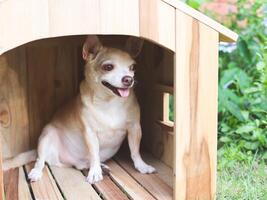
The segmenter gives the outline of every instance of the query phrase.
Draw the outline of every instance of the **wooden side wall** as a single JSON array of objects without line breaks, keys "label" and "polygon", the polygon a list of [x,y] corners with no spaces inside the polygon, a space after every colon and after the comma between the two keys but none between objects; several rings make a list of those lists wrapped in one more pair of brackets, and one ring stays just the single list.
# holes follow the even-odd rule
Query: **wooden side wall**
[{"label": "wooden side wall", "polygon": [[137,69],[138,81],[137,86],[137,90],[138,98],[141,108],[141,119],[143,131],[143,144],[144,148],[153,154],[157,158],[161,160],[165,163],[171,167],[173,166],[173,130],[166,130],[159,121],[163,120],[164,113],[164,103],[167,103],[167,107],[169,102],[164,102],[164,89],[161,90],[156,86],[159,85],[169,86],[171,89],[173,86],[173,74],[174,54],[168,50],[160,48],[152,43],[146,42],[144,46],[140,56],[137,61],[138,64]]},{"label": "wooden side wall", "polygon": [[175,177],[175,199],[179,200],[186,199],[200,199],[211,200],[215,199],[216,175],[217,129],[217,93],[218,71],[218,33],[205,25],[179,11],[176,11],[176,38],[175,75],[175,129],[175,165],[174,169]]},{"label": "wooden side wall", "polygon": [[1,128],[2,144],[3,158],[11,157],[25,151],[36,147],[38,138],[44,125],[49,121],[57,108],[76,93],[78,88],[78,75],[80,68],[80,48],[76,45],[66,41],[54,40],[46,43],[41,41],[22,46],[6,53],[0,57],[0,100]]}]

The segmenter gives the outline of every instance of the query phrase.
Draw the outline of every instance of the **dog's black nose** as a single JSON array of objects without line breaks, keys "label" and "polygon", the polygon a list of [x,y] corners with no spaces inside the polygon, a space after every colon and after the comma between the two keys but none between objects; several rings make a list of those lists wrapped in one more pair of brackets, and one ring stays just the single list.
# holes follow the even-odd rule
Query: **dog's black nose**
[{"label": "dog's black nose", "polygon": [[122,81],[123,85],[128,87],[131,86],[134,80],[133,79],[131,76],[124,76],[122,79]]}]

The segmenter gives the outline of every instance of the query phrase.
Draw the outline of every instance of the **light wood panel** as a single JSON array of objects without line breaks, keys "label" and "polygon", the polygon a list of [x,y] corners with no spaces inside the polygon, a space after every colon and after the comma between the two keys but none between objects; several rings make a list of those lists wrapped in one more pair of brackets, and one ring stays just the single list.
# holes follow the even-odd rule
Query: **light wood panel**
[{"label": "light wood panel", "polygon": [[[61,194],[57,186],[55,181],[50,173],[50,172],[47,166],[45,166],[43,170],[43,174],[41,179],[35,182],[32,182],[30,183],[32,188],[35,199],[45,199],[62,200],[64,199]],[[32,163],[27,165],[26,166],[26,170],[28,174],[33,167],[35,165]]]},{"label": "light wood panel", "polygon": [[160,44],[174,51],[175,49],[175,9],[171,6],[160,0],[141,0],[140,3],[140,36],[159,43]]},{"label": "light wood panel", "polygon": [[32,199],[28,185],[25,175],[23,167],[19,167],[19,172],[18,183],[14,183],[14,184],[18,184],[18,199],[21,200],[32,200]]},{"label": "light wood panel", "polygon": [[[0,25],[1,29],[0,34],[0,54],[8,50],[25,43],[39,39],[52,37],[72,35],[103,34],[109,34],[130,35],[139,36],[139,0],[130,0],[132,1],[118,0],[109,1],[103,0],[78,0],[74,1],[70,0],[60,1],[38,0],[26,0],[18,2],[16,0],[0,1]],[[18,24],[18,19],[20,20]]]},{"label": "light wood panel", "polygon": [[110,173],[112,180],[114,180],[132,199],[137,200],[144,200],[142,199],[150,200],[154,200],[155,198],[151,195],[137,182],[126,172],[115,162],[116,161],[111,160],[106,164],[110,167],[111,172]]},{"label": "light wood panel", "polygon": [[0,57],[0,128],[2,140],[1,142],[2,144],[3,158],[5,158],[13,156],[20,152],[28,150],[29,146],[29,124],[28,117],[27,86],[27,76],[28,78],[26,63],[26,58],[25,51],[24,47],[20,47],[1,56]]},{"label": "light wood panel", "polygon": [[88,34],[111,34],[141,36],[154,41],[172,50],[175,50],[175,9],[179,10],[205,24],[220,33],[220,41],[236,41],[238,35],[211,19],[181,2],[174,0],[114,0],[110,1],[100,0],[78,0],[74,1],[70,0],[61,1],[39,0],[25,0],[23,1],[9,0],[0,1],[0,54],[25,43],[39,39],[60,36]]},{"label": "light wood panel", "polygon": [[1,29],[0,34],[0,53],[8,50],[18,46],[27,42],[42,38],[45,38],[50,36],[48,28],[49,23],[48,12],[48,0],[25,0],[23,1],[10,0],[6,1],[0,1],[0,25]]},{"label": "light wood panel", "polygon": [[158,174],[142,174],[135,169],[134,169],[133,165],[126,156],[122,155],[119,155],[116,159],[116,160],[119,164],[125,170],[148,191],[156,198],[162,200],[171,200],[172,198],[172,188],[168,185],[161,179],[156,175]]},{"label": "light wood panel", "polygon": [[107,200],[114,200],[112,199],[121,200],[128,200],[128,198],[125,193],[122,192],[112,181],[109,176],[104,176],[102,181],[95,183],[95,187],[96,189],[103,198]]},{"label": "light wood panel", "polygon": [[173,186],[173,172],[172,168],[168,166],[161,161],[152,156],[151,154],[147,153],[142,153],[142,157],[145,161],[151,165],[156,168],[156,172],[159,177],[168,185],[172,188]]},{"label": "light wood panel", "polygon": [[85,200],[89,199],[92,200],[99,200],[101,199],[91,185],[87,182],[86,181],[86,177],[79,171],[75,169],[71,168],[66,168],[50,166],[51,170],[57,182],[60,186],[61,190],[63,193],[65,198],[70,200],[74,199]]},{"label": "light wood panel", "polygon": [[219,33],[219,41],[228,42],[233,42],[237,41],[238,37],[238,35],[234,32],[220,24],[214,20],[208,17],[202,13],[194,9],[183,2],[182,1],[172,0],[162,0],[175,8],[181,12],[182,12],[188,16],[190,16],[193,18],[206,25],[213,29]]},{"label": "light wood panel", "polygon": [[207,26],[190,17],[184,13],[177,10],[176,15],[176,54],[175,77],[175,145],[175,166],[174,170],[175,174],[175,199],[179,200],[190,199],[215,199],[216,164],[217,114],[217,92],[218,70],[218,33]]},{"label": "light wood panel", "polygon": [[4,187],[5,193],[5,199],[8,200],[17,200],[19,199],[18,192],[18,182],[19,170],[17,167],[16,169],[12,169],[5,172],[4,175],[4,183],[5,189]]}]

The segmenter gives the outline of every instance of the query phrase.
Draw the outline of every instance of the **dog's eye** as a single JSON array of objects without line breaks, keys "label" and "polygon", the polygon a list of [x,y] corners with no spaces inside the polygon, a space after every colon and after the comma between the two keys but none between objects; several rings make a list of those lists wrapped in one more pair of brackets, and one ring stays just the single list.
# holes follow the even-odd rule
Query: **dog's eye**
[{"label": "dog's eye", "polygon": [[136,64],[132,64],[129,68],[130,71],[135,71],[136,69]]},{"label": "dog's eye", "polygon": [[106,71],[110,71],[114,69],[114,66],[111,64],[104,64],[102,67],[102,69]]}]

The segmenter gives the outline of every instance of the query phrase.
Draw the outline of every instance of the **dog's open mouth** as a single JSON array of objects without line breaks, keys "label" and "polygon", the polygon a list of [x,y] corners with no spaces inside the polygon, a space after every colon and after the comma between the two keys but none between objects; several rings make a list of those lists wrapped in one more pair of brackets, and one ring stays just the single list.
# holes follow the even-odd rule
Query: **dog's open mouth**
[{"label": "dog's open mouth", "polygon": [[129,95],[130,89],[128,88],[120,88],[116,87],[105,81],[102,81],[102,84],[109,89],[115,94],[121,97],[128,97]]}]

